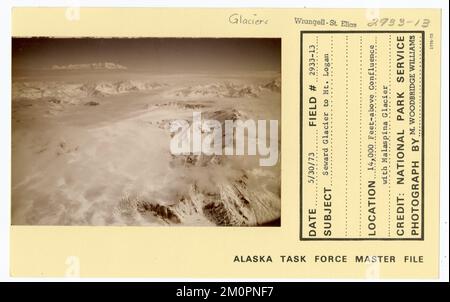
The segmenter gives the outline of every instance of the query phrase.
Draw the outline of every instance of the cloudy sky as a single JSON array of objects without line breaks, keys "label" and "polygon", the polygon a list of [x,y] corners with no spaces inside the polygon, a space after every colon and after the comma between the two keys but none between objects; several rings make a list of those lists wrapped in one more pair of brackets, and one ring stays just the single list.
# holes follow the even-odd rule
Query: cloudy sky
[{"label": "cloudy sky", "polygon": [[281,71],[281,39],[223,38],[218,39],[210,38],[135,38],[131,39],[113,38],[13,38],[12,42],[13,64],[13,70],[26,70],[49,69],[54,65],[85,64],[101,62],[110,62],[126,66],[129,71],[143,71],[155,73],[235,72]]}]

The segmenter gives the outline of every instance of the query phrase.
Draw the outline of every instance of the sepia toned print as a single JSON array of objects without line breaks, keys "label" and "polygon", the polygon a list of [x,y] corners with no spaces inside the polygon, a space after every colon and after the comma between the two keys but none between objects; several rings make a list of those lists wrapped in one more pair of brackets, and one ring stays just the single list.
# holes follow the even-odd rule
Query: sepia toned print
[{"label": "sepia toned print", "polygon": [[215,226],[280,226],[281,170],[280,150],[281,140],[281,39],[266,38],[12,38],[12,225],[94,225]]}]

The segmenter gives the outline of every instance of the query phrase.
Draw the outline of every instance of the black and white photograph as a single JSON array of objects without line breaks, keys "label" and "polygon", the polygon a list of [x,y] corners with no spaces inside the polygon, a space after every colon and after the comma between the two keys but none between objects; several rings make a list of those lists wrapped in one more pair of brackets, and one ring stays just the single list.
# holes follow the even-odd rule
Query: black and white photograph
[{"label": "black and white photograph", "polygon": [[30,37],[12,39],[12,80],[11,221],[12,225],[125,226],[280,226],[281,219],[281,38],[76,38]]}]

